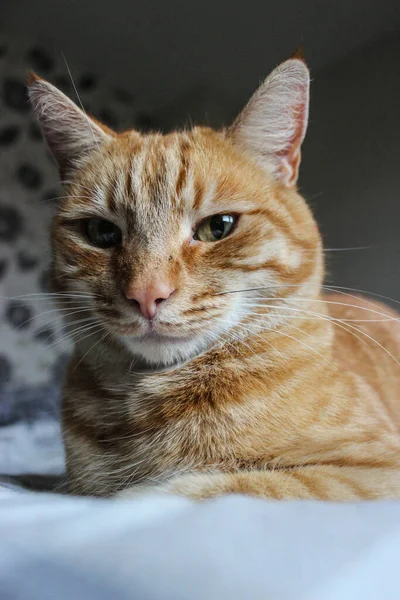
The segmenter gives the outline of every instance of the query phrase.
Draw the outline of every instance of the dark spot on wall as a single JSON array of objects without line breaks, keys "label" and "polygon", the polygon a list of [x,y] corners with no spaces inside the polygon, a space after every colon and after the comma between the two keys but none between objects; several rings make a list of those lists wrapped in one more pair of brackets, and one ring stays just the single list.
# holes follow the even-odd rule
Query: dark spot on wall
[{"label": "dark spot on wall", "polygon": [[31,139],[36,140],[43,140],[43,138],[41,130],[39,126],[36,122],[32,122],[29,127],[29,135]]},{"label": "dark spot on wall", "polygon": [[54,158],[49,148],[46,145],[45,149],[47,158],[50,163],[54,165],[55,163]]},{"label": "dark spot on wall", "polygon": [[52,202],[56,203],[59,198],[63,195],[61,190],[50,190],[46,192],[45,192],[43,196],[43,201],[46,202],[50,203]]},{"label": "dark spot on wall", "polygon": [[14,207],[6,206],[0,206],[0,241],[7,242],[13,242],[17,238],[20,233],[22,229],[22,220],[19,212]]},{"label": "dark spot on wall", "polygon": [[87,74],[82,75],[78,82],[78,91],[81,90],[87,92],[87,91],[91,91],[95,88],[97,84],[95,76],[92,74],[87,73]]},{"label": "dark spot on wall", "polygon": [[116,99],[120,102],[124,104],[131,105],[134,101],[134,96],[129,91],[121,89],[120,90],[119,88],[114,90],[114,95]]},{"label": "dark spot on wall", "polygon": [[8,265],[6,261],[7,260],[1,260],[0,263],[0,280],[6,273]]},{"label": "dark spot on wall", "polygon": [[3,83],[3,96],[5,104],[10,108],[23,112],[27,112],[29,109],[27,90],[26,86],[18,80],[11,78],[6,78]]},{"label": "dark spot on wall", "polygon": [[61,89],[64,93],[69,93],[71,90],[71,84],[70,80],[67,76],[61,75],[56,77],[55,77],[54,81],[56,86]]},{"label": "dark spot on wall", "polygon": [[7,383],[11,380],[12,374],[12,366],[10,361],[5,355],[1,354],[0,357],[0,390],[4,388]]},{"label": "dark spot on wall", "polygon": [[41,289],[46,292],[50,291],[50,269],[47,269],[40,274],[38,282]]},{"label": "dark spot on wall", "polygon": [[7,146],[13,144],[19,136],[20,132],[19,128],[16,126],[12,125],[4,127],[0,131],[0,146]]},{"label": "dark spot on wall", "polygon": [[53,66],[53,60],[46,50],[40,47],[33,47],[28,54],[27,59],[34,69],[37,69],[39,73],[47,73],[52,70]]},{"label": "dark spot on wall", "polygon": [[11,301],[7,306],[5,311],[5,315],[7,320],[12,327],[20,329],[25,329],[29,328],[32,321],[33,313],[32,309],[28,306],[15,301]]},{"label": "dark spot on wall", "polygon": [[35,257],[23,251],[22,251],[18,253],[17,258],[17,263],[19,267],[22,271],[28,271],[33,269],[38,263],[38,259]]},{"label": "dark spot on wall", "polygon": [[58,357],[53,366],[52,373],[52,377],[55,384],[60,384],[64,378],[67,366],[69,360],[69,356],[64,353]]},{"label": "dark spot on wall", "polygon": [[34,334],[35,339],[46,344],[50,344],[55,342],[56,338],[55,332],[49,327],[44,327],[40,329]]},{"label": "dark spot on wall", "polygon": [[145,132],[158,129],[158,128],[157,124],[155,120],[151,115],[143,113],[143,114],[137,116],[135,123],[136,127],[141,131]]},{"label": "dark spot on wall", "polygon": [[117,128],[118,126],[118,120],[115,114],[110,110],[105,108],[106,109],[102,109],[99,113],[99,119],[107,125],[112,128]]},{"label": "dark spot on wall", "polygon": [[22,185],[28,189],[36,190],[41,186],[42,182],[42,176],[38,169],[32,165],[26,164],[22,164],[18,169],[16,174],[19,181]]},{"label": "dark spot on wall", "polygon": [[6,45],[4,44],[0,44],[0,58],[4,57],[6,55],[7,49]]}]

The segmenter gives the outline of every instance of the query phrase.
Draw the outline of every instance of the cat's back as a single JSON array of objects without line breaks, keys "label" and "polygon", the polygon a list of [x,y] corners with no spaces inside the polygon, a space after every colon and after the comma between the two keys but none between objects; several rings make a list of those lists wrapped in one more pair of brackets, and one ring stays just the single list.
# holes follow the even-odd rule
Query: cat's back
[{"label": "cat's back", "polygon": [[333,350],[336,360],[347,370],[354,372],[368,382],[376,392],[383,404],[382,408],[388,411],[400,430],[400,314],[383,303],[365,298],[344,294],[330,294],[325,297],[329,314],[333,319],[333,325],[335,333]]}]

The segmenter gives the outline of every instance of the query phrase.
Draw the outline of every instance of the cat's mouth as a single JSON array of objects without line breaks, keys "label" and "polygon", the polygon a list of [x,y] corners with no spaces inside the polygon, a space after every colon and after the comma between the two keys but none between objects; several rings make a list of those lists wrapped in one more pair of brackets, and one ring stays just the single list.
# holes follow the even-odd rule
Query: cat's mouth
[{"label": "cat's mouth", "polygon": [[127,338],[134,340],[138,343],[144,343],[177,344],[189,341],[196,336],[196,332],[179,332],[177,324],[166,331],[166,327],[161,327],[154,324],[150,324],[144,331],[141,327],[135,326],[129,326],[117,327],[117,333]]},{"label": "cat's mouth", "polygon": [[172,330],[167,332],[158,330],[155,327],[146,331],[138,329],[134,330],[130,328],[122,332],[120,331],[121,340],[126,347],[135,355],[140,357],[146,361],[146,363],[167,366],[182,364],[191,358],[204,350],[207,346],[207,337],[202,336],[195,332],[180,332],[177,327]]}]

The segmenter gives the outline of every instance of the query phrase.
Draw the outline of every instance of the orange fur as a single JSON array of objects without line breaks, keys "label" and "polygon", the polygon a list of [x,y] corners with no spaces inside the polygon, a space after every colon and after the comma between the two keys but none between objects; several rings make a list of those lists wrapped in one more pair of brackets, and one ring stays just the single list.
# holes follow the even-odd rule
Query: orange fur
[{"label": "orange fur", "polygon": [[[31,96],[49,144],[59,160],[63,175],[67,172],[66,197],[60,204],[52,229],[54,284],[77,344],[64,387],[63,425],[70,490],[78,494],[106,495],[139,493],[150,488],[200,499],[227,493],[244,493],[267,498],[316,498],[330,500],[400,498],[400,407],[398,402],[400,331],[398,315],[382,304],[344,294],[323,296],[323,253],[318,227],[295,185],[307,116],[308,73],[303,61],[294,57],[273,73],[229,131],[217,132],[203,127],[169,135],[109,132],[74,108],[61,94],[40,79],[31,79]],[[122,290],[133,283],[143,287],[162,277],[176,290],[149,325],[125,298]],[[105,219],[121,228],[123,243],[106,251],[90,245],[82,233],[82,220],[94,217]],[[240,216],[231,235],[215,243],[197,242],[192,233],[207,216],[228,212]],[[61,113],[56,128],[49,93]],[[81,136],[70,135],[68,128],[80,125]],[[265,133],[257,134],[257,123]]]}]

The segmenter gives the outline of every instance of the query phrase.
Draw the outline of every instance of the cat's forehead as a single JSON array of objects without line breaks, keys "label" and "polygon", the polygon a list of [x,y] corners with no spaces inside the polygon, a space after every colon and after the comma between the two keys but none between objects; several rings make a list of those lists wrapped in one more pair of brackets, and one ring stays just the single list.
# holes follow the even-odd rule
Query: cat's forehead
[{"label": "cat's forehead", "polygon": [[[78,182],[89,191],[94,206],[103,212],[108,211],[119,216],[123,213],[137,224],[143,222],[147,226],[152,222],[162,219],[172,221],[184,215],[205,215],[210,211],[228,208],[230,203],[252,197],[252,182],[257,179],[247,161],[243,160],[222,134],[206,128],[196,128],[188,132],[176,132],[168,135],[154,134],[141,136],[135,132],[128,132],[119,136],[106,147],[100,159],[94,160]],[[253,188],[259,190],[256,184]]]}]

